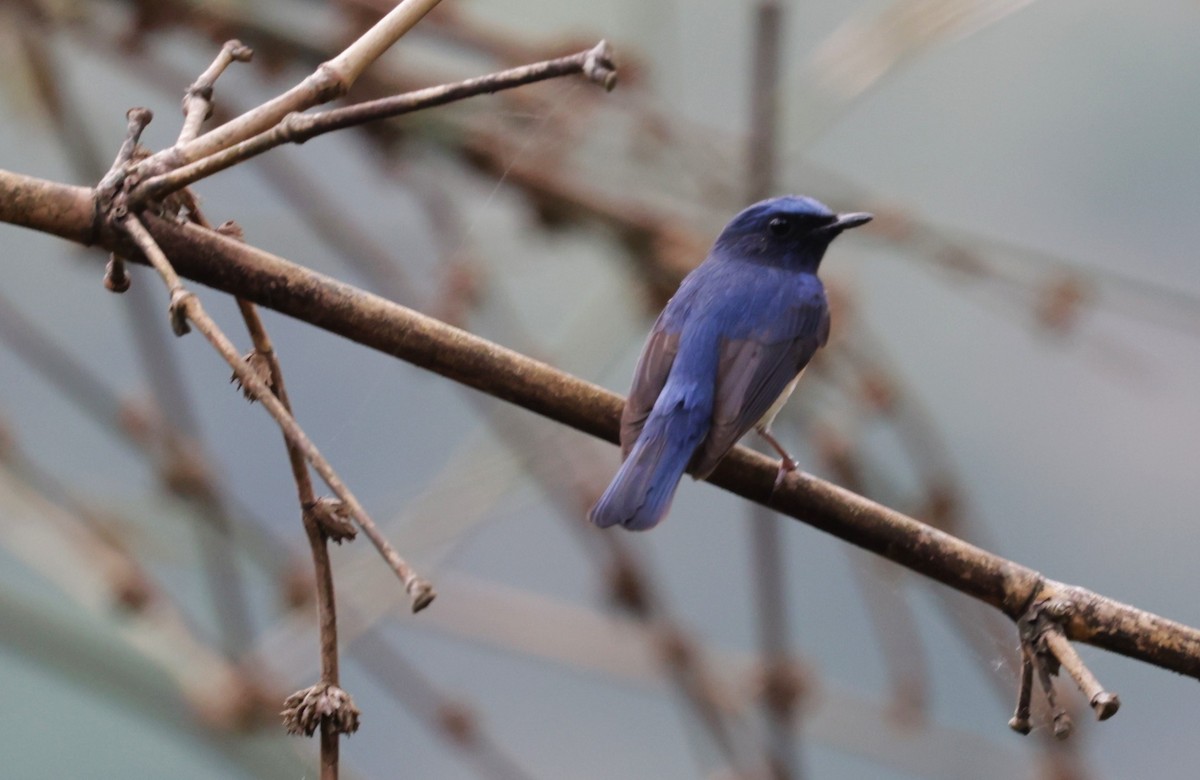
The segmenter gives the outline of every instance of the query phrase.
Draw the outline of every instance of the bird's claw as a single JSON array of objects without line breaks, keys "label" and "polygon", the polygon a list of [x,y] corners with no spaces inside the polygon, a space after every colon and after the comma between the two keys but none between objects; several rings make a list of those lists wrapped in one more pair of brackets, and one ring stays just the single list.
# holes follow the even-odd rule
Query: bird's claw
[{"label": "bird's claw", "polygon": [[783,457],[780,461],[775,481],[773,487],[773,491],[778,489],[787,475],[798,469],[798,463],[790,457]]}]

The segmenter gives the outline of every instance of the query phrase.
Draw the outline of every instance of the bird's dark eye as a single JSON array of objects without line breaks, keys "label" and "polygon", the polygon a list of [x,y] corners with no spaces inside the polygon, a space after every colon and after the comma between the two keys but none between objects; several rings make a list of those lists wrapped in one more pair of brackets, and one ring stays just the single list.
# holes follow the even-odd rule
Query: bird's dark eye
[{"label": "bird's dark eye", "polygon": [[791,233],[792,225],[788,219],[778,216],[771,219],[767,225],[768,230],[774,237],[783,237]]}]

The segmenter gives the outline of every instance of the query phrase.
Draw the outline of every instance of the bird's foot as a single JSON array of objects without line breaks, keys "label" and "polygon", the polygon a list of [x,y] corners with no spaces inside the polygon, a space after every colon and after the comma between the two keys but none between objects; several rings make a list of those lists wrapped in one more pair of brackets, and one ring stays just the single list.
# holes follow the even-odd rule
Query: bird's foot
[{"label": "bird's foot", "polygon": [[781,457],[777,474],[773,487],[773,491],[779,488],[787,474],[798,469],[798,463],[789,456]]},{"label": "bird's foot", "polygon": [[777,475],[773,487],[773,491],[779,487],[787,474],[798,469],[798,463],[778,441],[772,434],[769,428],[765,427],[761,427],[756,429],[759,435],[779,454],[781,458]]}]

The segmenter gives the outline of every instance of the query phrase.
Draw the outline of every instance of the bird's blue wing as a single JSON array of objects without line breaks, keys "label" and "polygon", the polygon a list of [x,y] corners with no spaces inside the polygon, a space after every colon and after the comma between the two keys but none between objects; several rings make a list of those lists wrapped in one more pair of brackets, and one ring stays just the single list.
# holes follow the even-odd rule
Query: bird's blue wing
[{"label": "bird's blue wing", "polygon": [[828,341],[829,313],[823,290],[818,286],[785,303],[779,315],[760,328],[753,329],[742,338],[722,339],[719,353],[712,426],[707,437],[698,449],[691,466],[697,478],[705,478],[742,436],[763,417],[787,386],[807,364],[815,352]]}]

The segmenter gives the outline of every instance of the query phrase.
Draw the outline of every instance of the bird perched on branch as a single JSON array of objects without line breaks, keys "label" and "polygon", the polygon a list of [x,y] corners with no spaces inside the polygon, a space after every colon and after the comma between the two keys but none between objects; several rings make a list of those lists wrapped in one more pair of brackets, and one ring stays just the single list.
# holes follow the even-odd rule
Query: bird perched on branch
[{"label": "bird perched on branch", "polygon": [[660,314],[643,349],[621,419],[622,466],[589,515],[600,528],[619,524],[632,531],[653,528],[667,512],[682,474],[689,468],[696,478],[706,478],[741,437],[753,426],[781,456],[779,479],[798,465],[770,433],[770,426],[808,362],[829,336],[829,311],[824,288],[816,273],[830,242],[844,230],[866,224],[873,216],[865,213],[837,214],[816,200],[800,196],[785,196],[756,203],[735,216],[718,238],[704,262],[691,272]]}]

